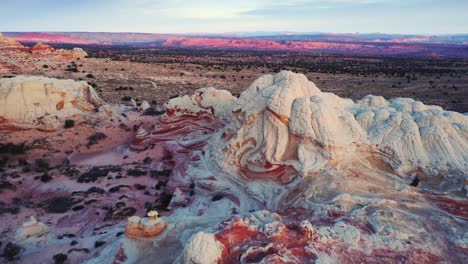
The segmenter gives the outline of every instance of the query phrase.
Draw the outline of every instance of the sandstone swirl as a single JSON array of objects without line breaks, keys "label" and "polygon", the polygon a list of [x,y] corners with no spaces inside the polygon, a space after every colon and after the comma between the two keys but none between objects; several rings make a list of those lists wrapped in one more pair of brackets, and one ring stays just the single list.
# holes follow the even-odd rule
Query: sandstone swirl
[{"label": "sandstone swirl", "polygon": [[[230,220],[215,224],[206,229],[204,233],[213,233],[216,241],[220,242],[218,260],[229,263],[305,263],[311,259],[326,263],[380,262],[401,255],[407,263],[461,260],[460,250],[466,247],[466,203],[463,198],[468,167],[468,117],[460,113],[445,111],[437,106],[430,106],[408,98],[387,99],[370,95],[356,102],[321,91],[303,75],[285,71],[278,74],[260,77],[238,98],[230,97],[226,92],[209,89],[198,90],[193,96],[174,99],[167,104],[167,114],[148,142],[170,141],[169,147],[177,150],[178,159],[184,160],[186,169],[174,174],[174,186],[183,186],[194,181],[196,194],[189,206],[176,211],[171,221],[181,221],[177,217],[195,212],[213,219],[224,219],[236,214]],[[191,256],[204,247],[187,247],[185,254]],[[195,245],[199,235],[194,235],[187,245]],[[210,199],[215,195],[223,200]]]}]

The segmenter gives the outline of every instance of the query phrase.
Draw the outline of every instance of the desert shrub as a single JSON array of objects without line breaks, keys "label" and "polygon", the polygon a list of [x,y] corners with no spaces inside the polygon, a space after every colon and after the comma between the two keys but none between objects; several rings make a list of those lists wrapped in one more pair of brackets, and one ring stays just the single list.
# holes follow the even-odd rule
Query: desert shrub
[{"label": "desert shrub", "polygon": [[70,128],[74,127],[75,123],[75,121],[73,120],[65,120],[64,128]]},{"label": "desert shrub", "polygon": [[37,159],[36,161],[35,159],[35,166],[36,170],[41,171],[48,171],[50,167],[50,164],[45,160],[41,159]]},{"label": "desert shrub", "polygon": [[88,143],[87,145],[88,147],[99,143],[102,139],[103,140],[107,138],[107,135],[101,132],[97,132],[89,137],[88,138]]},{"label": "desert shrub", "polygon": [[45,173],[40,177],[40,181],[45,183],[50,181],[51,179],[52,181],[52,177],[47,173]]},{"label": "desert shrub", "polygon": [[121,188],[127,188],[131,189],[131,186],[127,185],[117,185],[119,186],[115,186],[109,189],[109,192],[113,193],[116,192],[120,191]]},{"label": "desert shrub", "polygon": [[3,180],[1,181],[0,182],[0,192],[4,191],[2,190],[8,190],[6,189],[12,190],[16,190],[16,188],[13,184],[8,181],[4,180]]},{"label": "desert shrub", "polygon": [[31,148],[28,146],[24,143],[19,144],[7,143],[0,143],[0,154],[9,154],[18,155],[23,154],[29,150]]},{"label": "desert shrub", "polygon": [[105,244],[105,242],[103,241],[96,241],[95,244],[95,248],[97,248]]},{"label": "desert shrub", "polygon": [[143,176],[147,174],[147,171],[142,170],[138,169],[131,169],[127,170],[127,175],[130,176],[136,177]]},{"label": "desert shrub", "polygon": [[74,201],[72,197],[68,196],[61,196],[59,197],[55,197],[50,199],[45,202],[46,204],[45,210],[49,213],[64,213],[68,211],[74,205]]},{"label": "desert shrub", "polygon": [[157,110],[153,108],[150,108],[146,109],[143,113],[144,116],[158,116],[163,114],[166,112],[163,110]]},{"label": "desert shrub", "polygon": [[55,264],[61,264],[65,263],[68,258],[69,257],[65,254],[61,253],[59,254],[57,254],[53,256],[53,261],[54,259]]},{"label": "desert shrub", "polygon": [[13,243],[9,242],[5,247],[3,251],[3,255],[7,260],[12,261],[20,252],[22,248],[19,246]]},{"label": "desert shrub", "polygon": [[81,183],[86,182],[84,183],[92,182],[96,181],[99,178],[105,177],[111,172],[116,172],[121,170],[121,168],[116,166],[106,166],[102,167],[94,167],[89,171],[80,175],[77,181]]}]

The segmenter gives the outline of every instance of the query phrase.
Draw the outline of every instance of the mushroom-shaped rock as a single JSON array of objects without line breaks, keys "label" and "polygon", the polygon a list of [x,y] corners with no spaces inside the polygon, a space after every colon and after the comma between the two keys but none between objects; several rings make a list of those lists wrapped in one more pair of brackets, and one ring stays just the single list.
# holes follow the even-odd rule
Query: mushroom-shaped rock
[{"label": "mushroom-shaped rock", "polygon": [[38,237],[43,235],[47,233],[48,229],[46,225],[38,221],[35,217],[31,216],[27,221],[25,221],[17,232],[16,236],[18,240],[26,239],[32,237]]},{"label": "mushroom-shaped rock", "polygon": [[148,238],[155,237],[162,233],[167,227],[167,223],[162,219],[158,217],[158,213],[155,211],[151,211],[148,213],[148,217],[142,218],[135,216],[129,217],[125,232],[126,237],[133,238]]},{"label": "mushroom-shaped rock", "polygon": [[215,238],[213,234],[209,234],[200,232],[191,237],[184,249],[184,263],[189,264],[215,264],[220,263],[223,249],[223,245]]}]

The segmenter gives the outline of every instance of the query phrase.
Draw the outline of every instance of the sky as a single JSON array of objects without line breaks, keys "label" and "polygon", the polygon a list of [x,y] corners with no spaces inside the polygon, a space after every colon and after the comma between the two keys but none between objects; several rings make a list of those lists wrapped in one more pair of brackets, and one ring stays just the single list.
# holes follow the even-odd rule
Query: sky
[{"label": "sky", "polygon": [[0,31],[69,31],[114,32],[186,33],[273,32],[314,32],[359,33],[434,34],[445,34],[468,33],[468,0],[288,0],[230,0],[197,0],[193,1],[183,0],[0,0]]}]

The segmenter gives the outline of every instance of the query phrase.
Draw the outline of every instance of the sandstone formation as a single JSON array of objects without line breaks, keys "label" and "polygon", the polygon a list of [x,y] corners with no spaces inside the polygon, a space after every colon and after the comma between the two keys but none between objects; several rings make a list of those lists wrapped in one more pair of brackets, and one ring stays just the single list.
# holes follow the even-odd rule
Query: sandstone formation
[{"label": "sandstone formation", "polygon": [[159,218],[156,211],[150,211],[147,218],[141,218],[137,216],[133,216],[129,218],[125,231],[125,236],[131,238],[150,238],[155,237],[162,233],[167,227],[167,223],[163,219]]},{"label": "sandstone formation", "polygon": [[59,49],[54,49],[52,46],[45,44],[39,42],[30,49],[31,54],[48,55],[57,55],[75,58],[82,58],[88,56],[88,55],[83,49],[79,48],[75,48],[71,50]]},{"label": "sandstone formation", "polygon": [[[355,102],[322,92],[302,75],[284,71],[278,74],[259,77],[238,99],[226,91],[207,88],[198,89],[193,95],[174,98],[166,104],[164,115],[143,116],[136,107],[123,107],[128,123],[105,127],[109,142],[98,147],[83,148],[62,167],[51,168],[51,173],[40,176],[41,184],[29,173],[22,174],[16,165],[3,167],[11,182],[1,181],[4,197],[37,197],[46,209],[56,209],[46,197],[52,190],[69,191],[71,196],[58,197],[58,210],[46,216],[49,228],[60,235],[41,240],[40,249],[31,240],[21,245],[25,250],[18,254],[26,261],[32,256],[45,263],[53,257],[37,256],[38,251],[56,252],[68,250],[70,259],[76,262],[103,263],[251,263],[463,263],[468,245],[468,204],[466,200],[467,164],[467,116],[405,98],[387,99],[376,96],[367,96]],[[112,115],[112,107],[104,104],[87,83],[32,77],[19,77],[0,81],[0,103],[16,102],[0,109],[4,127],[26,123],[30,127],[55,127],[71,114],[94,116],[96,112]],[[41,234],[43,229],[31,220],[17,234]],[[154,211],[150,211],[147,217],[129,216],[146,209],[164,210],[164,220]],[[89,132],[85,126],[74,126],[74,142],[79,142],[80,132]],[[64,143],[61,131],[57,131],[51,146]],[[9,135],[25,136],[29,131],[17,131]],[[85,255],[74,250],[86,246]],[[34,208],[19,211],[23,216]],[[4,146],[16,150],[22,146]],[[25,186],[17,192],[15,186]]]},{"label": "sandstone formation", "polygon": [[[61,126],[65,119],[74,115],[83,115],[94,116],[105,103],[99,97],[95,90],[85,82],[78,82],[71,80],[61,80],[42,77],[29,77],[20,76],[13,78],[0,79],[0,129],[5,130],[20,128],[36,128],[44,130],[54,130]],[[109,111],[101,111],[102,115],[111,114]]]},{"label": "sandstone formation", "polygon": [[[180,216],[195,212],[203,217],[228,217],[235,212],[243,215],[214,225],[203,232],[214,234],[214,241],[204,243],[200,234],[188,241],[186,248],[201,248],[222,243],[222,261],[240,260],[244,263],[300,263],[312,259],[324,263],[379,262],[402,254],[408,263],[428,263],[441,260],[459,261],[461,254],[451,254],[453,248],[467,248],[464,223],[466,202],[462,200],[468,168],[468,117],[460,113],[445,111],[437,106],[429,106],[408,98],[385,99],[378,96],[368,96],[356,102],[321,91],[303,75],[285,71],[275,75],[267,75],[258,79],[237,99],[213,90],[200,89],[194,95],[173,99],[167,105],[167,113],[146,144],[164,141],[177,153],[181,171],[173,176],[175,185],[184,186],[193,182],[196,195],[186,209],[180,208]],[[207,257],[214,261],[206,251],[198,250],[205,253],[190,255],[189,263],[198,263],[195,259]],[[450,221],[453,216],[460,224]]]},{"label": "sandstone formation", "polygon": [[215,238],[212,234],[208,234],[201,232],[199,232],[192,237],[187,244],[185,248],[184,255],[184,263],[189,264],[218,264],[221,260],[223,247],[221,243],[215,239]]},{"label": "sandstone formation", "polygon": [[38,237],[44,235],[48,230],[47,226],[40,222],[35,218],[32,215],[28,220],[23,223],[21,227],[17,232],[16,238],[19,240],[23,240],[32,237]]},{"label": "sandstone formation", "polygon": [[[465,172],[468,168],[468,117],[460,113],[445,111],[437,106],[429,106],[409,98],[396,98],[388,101],[382,97],[370,95],[356,102],[342,98],[330,93],[323,93],[303,75],[284,71],[276,75],[267,75],[258,79],[237,99],[220,100],[214,91],[199,90],[193,96],[173,99],[168,104],[168,113],[174,112],[188,114],[205,112],[213,110],[228,119],[233,112],[233,118],[222,131],[222,136],[209,146],[219,166],[237,175],[252,172],[267,172],[289,168],[306,175],[317,171],[335,160],[343,160],[361,151],[367,152],[377,158],[389,163],[392,168],[402,173],[408,173],[422,168],[428,173]],[[215,102],[213,106],[208,102]]]},{"label": "sandstone formation", "polygon": [[23,51],[28,50],[28,48],[11,38],[10,38],[3,36],[0,32],[0,51],[3,50],[12,50]]},{"label": "sandstone formation", "polygon": [[32,47],[31,48],[23,45],[12,38],[4,37],[0,32],[0,51],[9,52],[7,51],[21,52],[25,52],[31,55],[38,56],[58,56],[66,58],[83,58],[89,55],[84,50],[80,48],[75,48],[71,50],[61,49],[56,49],[49,45],[39,42]]}]

